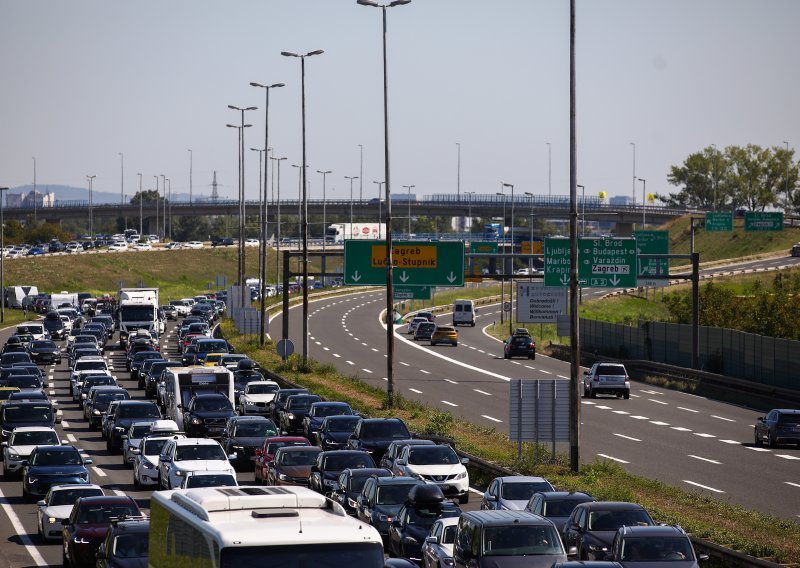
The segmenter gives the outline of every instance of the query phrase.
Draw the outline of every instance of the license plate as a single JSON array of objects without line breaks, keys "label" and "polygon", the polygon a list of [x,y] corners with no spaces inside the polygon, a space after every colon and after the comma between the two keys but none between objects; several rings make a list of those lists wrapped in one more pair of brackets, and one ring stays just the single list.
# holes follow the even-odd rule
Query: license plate
[{"label": "license plate", "polygon": [[223,429],[222,428],[218,428],[212,427],[208,429],[209,432],[214,433],[221,433]]}]

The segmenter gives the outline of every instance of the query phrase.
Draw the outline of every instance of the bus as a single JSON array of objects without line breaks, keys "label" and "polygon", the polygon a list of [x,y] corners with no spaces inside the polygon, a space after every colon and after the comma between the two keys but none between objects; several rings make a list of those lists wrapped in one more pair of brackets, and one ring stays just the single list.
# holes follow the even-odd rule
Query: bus
[{"label": "bus", "polygon": [[234,405],[234,386],[233,373],[225,367],[214,366],[212,367],[174,367],[165,369],[165,398],[166,417],[175,421],[181,431],[186,430],[183,422],[184,410],[196,393],[223,393]]},{"label": "bus", "polygon": [[245,566],[278,566],[282,568],[335,567],[381,568],[385,565],[381,536],[375,528],[348,515],[342,506],[305,487],[295,486],[270,487],[256,486],[214,487],[158,491],[151,496],[148,566],[152,568],[241,568]]}]

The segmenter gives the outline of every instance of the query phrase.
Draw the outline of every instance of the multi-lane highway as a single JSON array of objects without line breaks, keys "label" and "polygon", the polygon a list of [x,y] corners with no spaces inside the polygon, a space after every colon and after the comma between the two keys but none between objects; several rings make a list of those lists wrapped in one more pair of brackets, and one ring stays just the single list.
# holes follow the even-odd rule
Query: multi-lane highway
[{"label": "multi-lane highway", "polygon": [[[800,516],[800,450],[788,446],[777,450],[753,447],[753,424],[761,412],[674,391],[634,383],[630,400],[603,398],[582,401],[581,451],[584,462],[604,458],[621,464],[629,471],[687,489],[691,489],[770,514],[797,520]],[[486,328],[500,323],[496,305],[479,308],[476,328],[459,327],[459,347],[422,345],[404,335],[405,326],[395,326],[395,390],[407,397],[447,410],[458,416],[508,433],[509,379],[568,379],[569,363],[539,355],[535,360],[503,360],[501,343],[486,333]],[[384,293],[375,291],[318,300],[311,304],[309,323],[309,356],[381,388],[386,388],[385,330],[378,315],[385,305]],[[738,271],[795,263],[798,259],[782,258],[736,265]],[[299,309],[291,309],[290,334],[299,351],[301,323]],[[271,334],[280,338],[280,318],[274,318]],[[449,323],[449,315],[440,315],[439,319]]]}]

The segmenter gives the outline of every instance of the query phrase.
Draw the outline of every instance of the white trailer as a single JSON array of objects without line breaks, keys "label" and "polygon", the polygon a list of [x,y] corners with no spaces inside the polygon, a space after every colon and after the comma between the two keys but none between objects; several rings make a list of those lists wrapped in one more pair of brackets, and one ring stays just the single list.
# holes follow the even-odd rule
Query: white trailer
[{"label": "white trailer", "polygon": [[378,240],[385,239],[386,235],[386,227],[385,223],[336,223],[328,226],[325,232],[325,241],[328,243],[341,243],[345,240],[349,239],[370,240]]},{"label": "white trailer", "polygon": [[6,289],[6,299],[8,307],[21,309],[23,306],[23,301],[25,297],[39,294],[38,288],[34,286],[21,285],[23,286],[8,286]]}]

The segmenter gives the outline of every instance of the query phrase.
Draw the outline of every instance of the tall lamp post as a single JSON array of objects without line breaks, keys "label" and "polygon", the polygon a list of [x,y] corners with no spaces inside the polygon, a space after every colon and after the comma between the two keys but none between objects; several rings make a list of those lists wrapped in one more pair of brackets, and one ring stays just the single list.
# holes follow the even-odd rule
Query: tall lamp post
[{"label": "tall lamp post", "polygon": [[284,51],[280,54],[284,56],[299,58],[301,62],[301,96],[302,130],[302,167],[301,171],[302,181],[303,202],[302,219],[302,268],[303,276],[302,299],[302,314],[303,320],[302,324],[303,346],[302,353],[304,370],[308,364],[308,277],[308,230],[307,207],[306,172],[306,124],[305,101],[305,58],[324,53],[322,49],[301,54]]},{"label": "tall lamp post", "polygon": [[326,233],[327,229],[326,218],[326,206],[327,202],[326,195],[326,175],[333,172],[329,170],[324,171],[318,170],[316,172],[323,175],[323,226],[322,235],[323,255],[321,263],[322,271],[322,285],[325,286],[326,282],[326,255],[325,257],[326,249]]},{"label": "tall lamp post", "polygon": [[[511,190],[511,243],[510,241],[512,264],[511,262],[512,274],[513,272],[514,232],[514,213],[515,209],[514,186],[515,185],[503,182],[502,184],[503,190],[508,186]],[[509,326],[509,335],[513,334],[512,324],[513,320],[513,292],[514,282],[512,277],[510,284],[509,295],[509,302],[512,306],[512,311],[509,312],[508,320]]]},{"label": "tall lamp post", "polygon": [[189,204],[192,205],[193,185],[193,153],[192,149],[188,149],[190,157],[189,181]]},{"label": "tall lamp post", "polygon": [[140,212],[139,219],[139,238],[141,239],[143,236],[143,207],[142,184],[142,173],[137,173],[137,176],[139,176],[139,193],[140,209],[139,214]]},{"label": "tall lamp post", "polygon": [[124,153],[120,152],[118,154],[121,160],[121,191],[120,212],[120,216],[122,216],[124,220],[124,227],[127,231],[127,219],[124,215],[123,209],[124,205]]},{"label": "tall lamp post", "polygon": [[6,253],[4,243],[4,192],[10,188],[8,187],[0,187],[0,297],[0,323],[5,322],[4,317],[6,298],[4,275],[4,258]]},{"label": "tall lamp post", "polygon": [[585,236],[585,230],[586,226],[585,217],[585,186],[580,184],[576,184],[577,188],[581,189],[581,195],[582,217],[582,222],[581,220],[582,227],[581,236]]},{"label": "tall lamp post", "polygon": [[93,225],[93,187],[93,179],[96,178],[96,175],[87,175],[86,178],[88,180],[89,190],[89,235],[91,240],[94,240]]},{"label": "tall lamp post", "polygon": [[172,228],[171,205],[171,178],[166,179],[168,189],[165,189],[166,201],[165,205],[166,209],[165,218],[169,219],[168,220],[168,228],[165,232],[165,236],[170,240],[172,240]]},{"label": "tall lamp post", "polygon": [[[249,149],[259,153],[259,221],[258,225],[259,229],[258,267],[259,278],[262,278],[262,263],[264,256],[262,247],[263,241],[263,215],[262,204],[265,202],[261,199],[266,199],[263,194],[262,189],[262,176],[263,166],[262,162],[265,149],[251,148]],[[259,287],[259,295],[263,305],[263,295],[265,283],[263,280],[260,280]]]},{"label": "tall lamp post", "polygon": [[359,176],[343,176],[350,181],[350,227],[348,232],[352,233],[353,213],[353,179],[359,179]]},{"label": "tall lamp post", "polygon": [[[382,217],[382,212],[381,214],[382,206],[382,198],[381,200],[383,194],[381,186],[386,182],[378,181],[373,181],[373,183],[378,185],[378,206],[379,210],[378,215],[378,219],[379,227]],[[380,239],[380,227],[377,232]],[[388,226],[387,229],[388,231]]]},{"label": "tall lamp post", "polygon": [[287,157],[279,157],[281,158],[270,157],[270,160],[277,162],[277,214],[276,223],[277,227],[276,236],[276,286],[280,279],[280,268],[281,264],[280,259],[281,225],[281,213],[280,190],[280,162],[287,159]]},{"label": "tall lamp post", "polygon": [[786,160],[785,188],[784,215],[788,214],[789,200],[789,187],[788,183],[789,179],[789,141],[782,141],[786,146],[786,153],[787,151]]},{"label": "tall lamp post", "polygon": [[303,199],[302,201],[303,187],[303,181],[302,170],[301,165],[297,164],[292,164],[292,168],[298,168],[298,205],[297,228],[297,235],[298,249],[301,238],[302,210]]},{"label": "tall lamp post", "polygon": [[633,170],[632,174],[633,186],[632,193],[633,205],[635,205],[636,193],[636,182],[637,178],[636,173],[636,144],[633,142],[628,143],[632,146],[632,156]]},{"label": "tall lamp post", "polygon": [[408,189],[407,190],[408,218],[408,237],[410,240],[411,230],[411,189],[416,187],[413,185],[405,185],[401,187]]},{"label": "tall lamp post", "polygon": [[642,193],[643,197],[642,202],[642,230],[646,229],[646,210],[645,208],[646,202],[645,198],[646,194],[646,179],[636,178],[643,183],[643,188]]},{"label": "tall lamp post", "polygon": [[244,153],[244,129],[253,126],[244,122],[244,113],[248,111],[257,110],[256,106],[246,107],[238,107],[234,105],[228,105],[228,109],[239,111],[241,119],[239,126],[227,125],[228,127],[237,128],[239,133],[239,217],[238,268],[238,279],[241,295],[241,305],[244,309],[247,299],[245,284],[245,256],[244,241],[246,216],[245,205],[245,186]]}]

